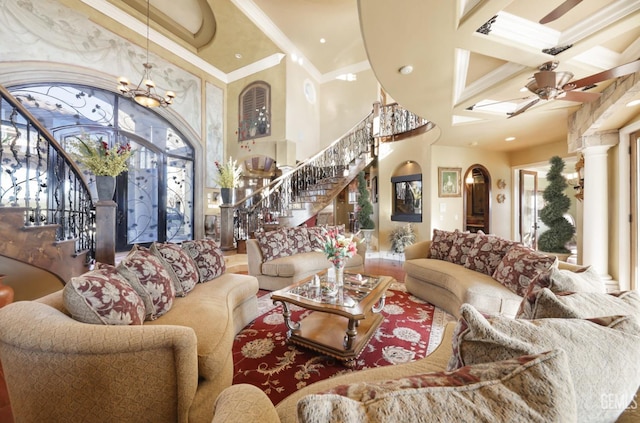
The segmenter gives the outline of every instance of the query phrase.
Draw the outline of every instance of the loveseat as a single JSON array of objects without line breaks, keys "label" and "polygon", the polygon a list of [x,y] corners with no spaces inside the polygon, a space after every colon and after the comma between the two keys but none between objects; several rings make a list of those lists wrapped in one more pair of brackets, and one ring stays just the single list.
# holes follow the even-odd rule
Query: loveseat
[{"label": "loveseat", "polygon": [[115,267],[100,265],[94,270],[71,280],[62,290],[34,301],[20,301],[0,309],[0,355],[14,416],[19,422],[98,422],[211,422],[217,395],[232,383],[233,368],[232,345],[235,335],[257,316],[258,281],[252,276],[226,273],[223,255],[211,240],[184,242],[181,247],[173,244],[153,244],[150,250],[135,249]]},{"label": "loveseat", "polygon": [[[257,231],[254,238],[247,240],[248,273],[258,279],[260,288],[266,290],[279,290],[331,266],[324,252],[318,251],[322,246],[322,239],[326,235],[324,227],[294,227],[292,228],[281,228],[270,231]],[[347,260],[345,264],[345,271],[356,273],[363,273],[366,250],[366,244],[360,240],[354,237],[357,243],[357,254]],[[336,230],[346,236],[352,236],[344,232],[344,225],[329,230]]]},{"label": "loveseat", "polygon": [[551,267],[529,286],[515,319],[499,315],[485,316],[468,303],[461,306],[459,322],[447,324],[441,343],[432,354],[415,362],[348,373],[315,383],[293,393],[275,406],[259,388],[246,384],[234,385],[224,390],[217,399],[213,423],[251,421],[271,423],[384,422],[457,422],[462,421],[485,422],[503,421],[524,422],[637,423],[640,419],[639,399],[640,375],[640,295],[636,291],[604,293],[604,282],[596,293],[591,282],[578,273]]},{"label": "loveseat", "polygon": [[432,240],[424,241],[406,247],[403,267],[406,273],[405,282],[408,291],[420,298],[459,318],[461,305],[465,303],[471,304],[484,313],[514,317],[521,303],[528,284],[544,271],[552,266],[575,271],[587,271],[589,276],[597,279],[595,271],[561,261],[523,246],[516,242],[492,235],[434,229]]}]

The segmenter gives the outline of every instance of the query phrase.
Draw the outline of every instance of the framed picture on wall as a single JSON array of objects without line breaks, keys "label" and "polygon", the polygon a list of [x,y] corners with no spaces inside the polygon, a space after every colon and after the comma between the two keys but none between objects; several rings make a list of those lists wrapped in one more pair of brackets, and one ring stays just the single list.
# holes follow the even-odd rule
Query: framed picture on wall
[{"label": "framed picture on wall", "polygon": [[461,197],[461,168],[438,167],[438,197]]}]

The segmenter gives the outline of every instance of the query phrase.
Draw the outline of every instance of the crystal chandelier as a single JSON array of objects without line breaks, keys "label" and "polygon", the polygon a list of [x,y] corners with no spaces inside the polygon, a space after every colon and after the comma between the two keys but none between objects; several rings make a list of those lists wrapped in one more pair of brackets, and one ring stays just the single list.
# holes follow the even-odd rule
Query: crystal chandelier
[{"label": "crystal chandelier", "polygon": [[168,107],[172,102],[176,95],[173,91],[167,91],[163,97],[156,92],[155,84],[151,78],[151,72],[152,66],[149,62],[149,30],[150,32],[149,22],[150,0],[147,0],[147,17],[146,56],[146,63],[143,64],[144,68],[143,75],[137,87],[133,88],[129,88],[130,82],[126,77],[122,77],[118,78],[118,88],[122,95],[129,98],[133,98],[137,103],[145,107],[150,108],[159,106]]}]

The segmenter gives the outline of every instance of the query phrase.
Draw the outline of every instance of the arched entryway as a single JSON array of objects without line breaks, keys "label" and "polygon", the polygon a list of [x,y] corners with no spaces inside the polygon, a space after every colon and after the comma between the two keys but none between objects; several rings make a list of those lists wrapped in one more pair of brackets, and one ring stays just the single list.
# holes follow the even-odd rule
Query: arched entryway
[{"label": "arched entryway", "polygon": [[467,169],[464,178],[463,200],[464,204],[464,229],[473,232],[477,232],[481,229],[485,234],[490,234],[491,208],[491,179],[489,171],[483,166],[479,164],[474,164]]}]

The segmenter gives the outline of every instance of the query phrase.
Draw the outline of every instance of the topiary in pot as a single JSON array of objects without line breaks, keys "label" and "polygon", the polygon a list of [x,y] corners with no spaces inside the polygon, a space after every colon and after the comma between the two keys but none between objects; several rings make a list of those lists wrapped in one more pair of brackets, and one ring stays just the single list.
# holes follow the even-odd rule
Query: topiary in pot
[{"label": "topiary in pot", "polygon": [[565,165],[564,161],[558,156],[555,156],[550,159],[550,168],[546,176],[546,178],[549,183],[543,192],[543,197],[545,205],[540,212],[540,219],[549,229],[541,234],[538,241],[538,249],[545,252],[566,254],[571,252],[564,245],[570,241],[575,231],[575,227],[563,216],[570,208],[570,199],[564,192],[568,185],[566,180],[562,173]]},{"label": "topiary in pot", "polygon": [[369,193],[367,189],[363,170],[358,175],[358,209],[356,217],[359,224],[360,229],[375,229],[375,224],[370,216],[373,212],[373,207],[369,199]]}]

